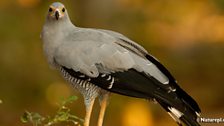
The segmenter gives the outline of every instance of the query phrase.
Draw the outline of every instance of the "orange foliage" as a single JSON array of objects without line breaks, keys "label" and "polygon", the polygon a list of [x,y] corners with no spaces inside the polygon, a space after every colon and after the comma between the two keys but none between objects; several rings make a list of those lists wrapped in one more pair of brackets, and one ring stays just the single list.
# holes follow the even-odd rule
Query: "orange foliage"
[{"label": "orange foliage", "polygon": [[131,6],[132,10],[134,8],[142,8],[145,4],[145,0],[117,0],[117,2],[118,2],[120,6],[124,6],[130,8]]},{"label": "orange foliage", "polygon": [[11,3],[11,1],[7,0],[0,0],[0,8],[4,8],[10,5]]},{"label": "orange foliage", "polygon": [[32,7],[33,7],[37,5],[40,1],[41,0],[17,0],[18,4],[23,7],[29,7],[27,8]]},{"label": "orange foliage", "polygon": [[145,28],[146,34],[152,34],[146,39],[152,40],[158,44],[164,45],[168,47],[172,47],[176,48],[188,46],[200,42],[224,42],[224,16],[219,14],[217,8],[213,2],[206,1],[196,1],[192,0],[186,1],[180,1],[176,0],[168,1],[152,1],[150,0],[146,2],[145,0],[117,0],[120,5],[130,10],[134,10],[136,9],[141,12],[147,17],[151,17],[146,19],[145,24]]},{"label": "orange foliage", "polygon": [[[191,2],[193,1],[184,4],[184,5],[181,3],[175,2],[175,4],[166,5],[163,9],[162,6],[164,5],[158,4],[154,4],[161,7],[154,7],[150,8],[150,7],[154,5],[150,5],[149,9],[149,11],[153,12],[157,12],[160,11],[161,14],[157,20],[157,18],[147,23],[146,31],[153,33],[150,31],[154,31],[155,41],[160,41],[162,45],[166,45],[170,47],[184,47],[187,45],[191,45],[196,43],[194,42],[220,42],[224,41],[224,16],[218,14],[217,11],[213,5],[203,2],[198,1],[196,2]],[[153,11],[152,8],[156,9],[156,11],[155,10]]]},{"label": "orange foliage", "polygon": [[122,125],[125,126],[153,126],[153,121],[151,113],[149,110],[149,105],[146,103],[135,101],[136,102],[129,103],[126,105],[124,111],[123,109],[123,113],[122,117],[123,117],[122,121]]}]

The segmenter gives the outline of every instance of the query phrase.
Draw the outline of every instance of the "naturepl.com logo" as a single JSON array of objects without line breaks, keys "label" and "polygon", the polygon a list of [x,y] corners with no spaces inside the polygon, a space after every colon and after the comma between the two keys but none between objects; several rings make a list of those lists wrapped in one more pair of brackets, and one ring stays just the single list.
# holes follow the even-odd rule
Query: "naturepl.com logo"
[{"label": "naturepl.com logo", "polygon": [[200,117],[196,120],[200,123],[224,123],[224,118],[210,118]]}]

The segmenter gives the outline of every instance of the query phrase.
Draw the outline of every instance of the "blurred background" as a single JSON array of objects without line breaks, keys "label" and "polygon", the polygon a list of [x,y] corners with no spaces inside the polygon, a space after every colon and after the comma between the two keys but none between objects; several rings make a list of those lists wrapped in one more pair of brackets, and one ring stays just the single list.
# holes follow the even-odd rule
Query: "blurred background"
[{"label": "blurred background", "polygon": [[[159,0],[63,0],[73,22],[76,26],[85,27],[90,27],[114,30],[127,36],[142,45],[152,54],[160,60],[171,72],[175,76],[181,87],[193,97],[197,101],[201,108],[203,117],[224,118],[224,50],[224,0],[168,0],[170,1]],[[71,105],[72,112],[79,117],[84,117],[85,111],[82,96],[78,93],[72,90],[70,86],[64,81],[58,72],[49,68],[46,60],[42,51],[42,43],[40,39],[40,33],[44,23],[49,4],[56,1],[50,0],[1,0],[0,3],[0,126],[21,126],[25,125],[20,122],[20,117],[25,110],[37,112],[43,115],[51,115],[57,108],[57,103],[61,97],[67,97],[71,95],[76,95],[80,98]],[[140,99],[130,98],[118,95],[113,95],[107,110],[105,118],[104,126],[172,126],[176,124],[161,107]],[[96,124],[99,105],[96,103],[92,118],[92,126]],[[218,124],[201,124],[207,126],[218,126]]]}]

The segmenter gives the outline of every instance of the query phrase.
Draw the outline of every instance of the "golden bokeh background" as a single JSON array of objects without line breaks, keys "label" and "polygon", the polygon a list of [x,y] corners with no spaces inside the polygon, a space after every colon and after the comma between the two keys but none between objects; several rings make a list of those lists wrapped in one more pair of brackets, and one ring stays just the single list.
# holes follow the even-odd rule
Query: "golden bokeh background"
[{"label": "golden bokeh background", "polygon": [[[224,0],[168,0],[170,1],[159,0],[61,0],[66,6],[72,20],[75,25],[83,27],[90,27],[114,30],[124,34],[145,47],[148,51],[160,60],[171,72],[175,76],[181,87],[189,93],[199,104],[202,110],[202,117],[224,118],[224,95],[223,91],[224,87]],[[37,112],[43,115],[51,115],[57,108],[57,102],[63,97],[67,97],[71,95],[76,95],[80,98],[71,105],[72,112],[80,117],[84,117],[85,111],[82,96],[71,88],[61,77],[59,72],[50,69],[44,56],[42,49],[42,43],[40,39],[40,34],[49,4],[56,1],[50,0],[1,0],[0,3],[0,126],[27,126],[20,122],[20,117],[25,110]],[[105,117],[105,126],[173,126],[175,123],[162,108],[155,104],[149,103],[145,100],[138,99],[117,95],[112,95]],[[96,103],[91,122],[91,126],[95,126],[99,109],[99,105]],[[201,124],[207,126],[220,126],[224,124]]]}]

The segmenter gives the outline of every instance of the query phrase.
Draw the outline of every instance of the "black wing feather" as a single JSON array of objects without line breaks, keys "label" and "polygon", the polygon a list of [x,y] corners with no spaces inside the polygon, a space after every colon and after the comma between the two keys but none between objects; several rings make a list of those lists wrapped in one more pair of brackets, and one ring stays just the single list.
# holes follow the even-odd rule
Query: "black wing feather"
[{"label": "black wing feather", "polygon": [[168,77],[169,81],[169,85],[175,88],[176,88],[176,92],[179,97],[186,103],[186,106],[187,104],[189,108],[190,107],[195,111],[198,113],[202,112],[201,111],[198,104],[197,105],[196,101],[183,90],[180,87],[177,83],[175,79],[167,69],[158,61],[152,56],[150,55],[146,55],[146,58],[150,61],[157,66],[158,69]]},{"label": "black wing feather", "polygon": [[[178,110],[183,113],[183,116],[181,116],[180,120],[182,120],[185,124],[193,126],[199,126],[199,125],[196,120],[197,119],[197,115],[196,115],[194,110],[190,107],[189,103],[186,104],[179,95],[175,90],[175,92],[170,89],[169,85],[165,85],[161,83],[153,77],[149,76],[142,72],[139,72],[134,69],[130,69],[126,71],[122,72],[118,72],[109,74],[99,74],[99,76],[95,78],[88,78],[87,76],[84,78],[79,76],[83,74],[82,73],[73,71],[74,70],[70,69],[63,67],[70,75],[79,79],[89,80],[91,83],[108,91],[128,96],[147,99],[156,99],[161,105],[161,106],[169,112],[169,107],[172,107]],[[111,88],[108,88],[111,86],[112,78],[114,79],[113,84]]]}]

